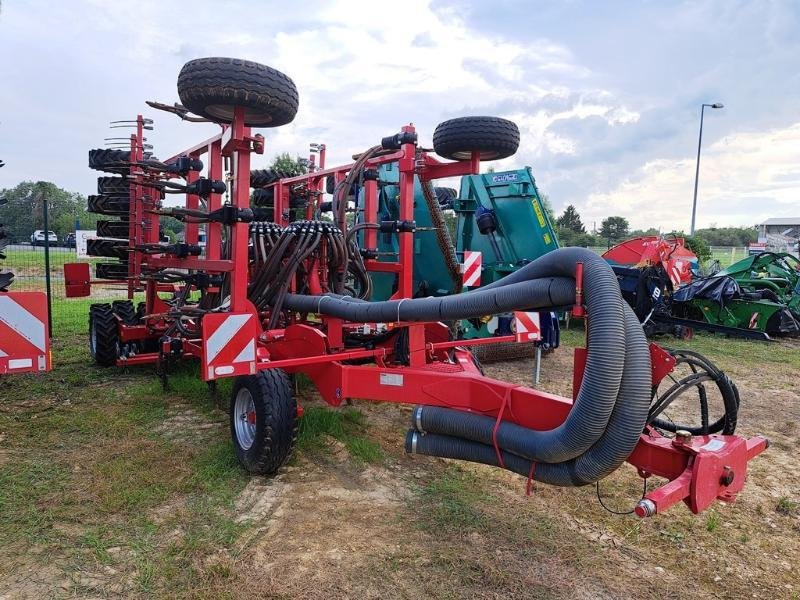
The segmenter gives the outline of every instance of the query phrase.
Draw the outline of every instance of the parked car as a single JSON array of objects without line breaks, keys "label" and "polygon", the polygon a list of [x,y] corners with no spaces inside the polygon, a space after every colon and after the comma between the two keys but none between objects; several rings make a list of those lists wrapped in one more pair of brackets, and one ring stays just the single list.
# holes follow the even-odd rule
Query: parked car
[{"label": "parked car", "polygon": [[64,247],[71,248],[76,248],[76,234],[74,233],[68,233],[65,238],[64,241]]},{"label": "parked car", "polygon": [[[32,246],[43,246],[45,243],[45,230],[35,230],[31,235],[30,241]],[[47,240],[49,245],[56,245],[58,241],[57,235],[52,231],[47,231]]]}]

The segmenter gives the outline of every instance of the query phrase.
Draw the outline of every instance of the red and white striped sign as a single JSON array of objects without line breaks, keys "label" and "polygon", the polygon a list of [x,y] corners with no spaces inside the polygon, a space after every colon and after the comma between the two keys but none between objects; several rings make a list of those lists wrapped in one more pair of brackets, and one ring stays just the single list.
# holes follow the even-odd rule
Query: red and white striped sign
[{"label": "red and white striped sign", "polygon": [[47,312],[47,298],[43,292],[9,292],[0,294],[0,374],[50,371],[51,365]]},{"label": "red and white striped sign", "polygon": [[482,253],[475,251],[464,251],[464,261],[462,265],[462,283],[464,287],[474,287],[480,285],[482,264]]},{"label": "red and white striped sign", "polygon": [[203,379],[207,381],[220,377],[256,374],[256,350],[257,320],[255,315],[250,313],[233,314],[229,313],[209,313],[202,319],[202,368]]},{"label": "red and white striped sign", "polygon": [[532,312],[514,311],[515,323],[515,333],[517,342],[537,341],[541,339],[540,321],[538,312]]}]

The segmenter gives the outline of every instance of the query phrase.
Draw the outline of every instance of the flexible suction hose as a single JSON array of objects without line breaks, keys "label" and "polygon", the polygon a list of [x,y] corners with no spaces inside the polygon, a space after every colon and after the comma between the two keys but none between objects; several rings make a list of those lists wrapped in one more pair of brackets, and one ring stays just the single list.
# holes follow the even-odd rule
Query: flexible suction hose
[{"label": "flexible suction hose", "polygon": [[[475,317],[502,312],[531,309],[552,310],[571,305],[575,298],[574,273],[578,262],[584,263],[584,296],[588,314],[588,353],[584,377],[573,408],[560,426],[548,431],[536,431],[505,421],[498,427],[496,439],[499,448],[513,457],[504,463],[512,470],[529,472],[531,460],[536,463],[535,479],[559,485],[581,485],[595,481],[617,468],[632,451],[645,424],[650,402],[650,361],[648,345],[638,320],[622,299],[614,273],[605,261],[589,250],[568,248],[549,253],[499,281],[478,290],[454,296],[370,303],[336,296],[309,296],[287,295],[285,305],[293,310],[326,314],[349,320],[370,322],[443,320]],[[497,464],[496,453],[492,441],[495,418],[451,409],[426,406],[415,409],[416,438],[407,441],[409,450],[419,453]]]}]

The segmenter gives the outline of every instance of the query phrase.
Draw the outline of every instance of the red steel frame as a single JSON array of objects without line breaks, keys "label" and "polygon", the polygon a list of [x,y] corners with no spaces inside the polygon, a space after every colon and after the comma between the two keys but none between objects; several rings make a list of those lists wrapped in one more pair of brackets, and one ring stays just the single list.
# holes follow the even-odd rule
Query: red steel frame
[{"label": "red steel frame", "polygon": [[[302,321],[296,315],[284,329],[264,330],[261,324],[254,340],[257,347],[253,370],[281,368],[291,373],[304,372],[315,384],[325,401],[335,406],[350,398],[443,406],[502,418],[535,430],[548,430],[562,423],[574,400],[481,376],[464,346],[514,340],[514,337],[449,341],[447,328],[439,323],[394,323],[389,326],[409,328],[409,366],[395,364],[390,344],[367,350],[344,349],[344,332],[359,325],[320,315]],[[648,517],[683,500],[693,512],[701,512],[716,500],[733,501],[744,484],[748,461],[767,447],[767,439],[715,435],[668,439],[648,427],[628,460],[644,478],[653,475],[668,479],[668,483],[648,493],[635,512]],[[146,287],[148,325],[119,326],[122,342],[160,335],[166,326],[160,314],[165,307],[157,293],[177,289],[140,277],[143,267],[187,269],[230,274],[230,314],[257,314],[247,297],[249,225],[243,222],[230,226],[231,256],[226,259],[219,255],[224,227],[221,223],[207,223],[205,256],[181,258],[132,252],[129,292]],[[208,179],[223,180],[223,159],[230,159],[232,167],[231,205],[244,210],[250,206],[250,154],[264,152],[263,137],[253,135],[243,123],[243,111],[237,108],[233,122],[219,134],[173,157],[207,158]],[[369,168],[396,161],[400,174],[400,220],[413,221],[414,176],[424,180],[479,173],[479,158],[476,152],[469,161],[442,162],[412,143],[403,143],[398,150],[374,157],[364,165]],[[287,226],[290,186],[305,184],[313,201],[308,207],[307,218],[311,218],[327,175],[341,181],[353,165],[325,168],[325,146],[321,146],[319,166],[312,163],[311,173],[281,180],[274,185],[274,214],[276,223]],[[158,216],[144,212],[155,203],[147,198],[147,182],[155,177],[136,167],[131,171],[131,246],[158,241]],[[413,232],[399,233],[399,254],[396,262],[364,261],[368,271],[398,274],[397,299],[412,297]],[[370,182],[365,186],[364,222],[377,222],[377,184]],[[653,382],[658,382],[672,367],[669,356],[654,345],[650,351],[659,368],[654,369]],[[203,337],[181,340],[183,355],[203,359]],[[118,366],[152,363],[159,360],[159,352],[118,359]],[[130,150],[140,160],[142,149],[142,117]],[[575,391],[580,386],[585,350],[576,351]],[[186,243],[198,243],[198,224],[186,224]],[[582,272],[577,272],[576,312],[582,313]],[[210,194],[206,208],[210,211],[222,207],[221,194]],[[377,232],[368,229],[364,236],[366,248],[375,248]],[[188,194],[185,207],[198,209],[201,199]],[[204,380],[217,378],[213,369],[200,368]],[[352,359],[372,359],[372,365],[345,364]],[[415,134],[414,126],[403,126],[403,133]],[[200,176],[191,172],[188,182]]]}]

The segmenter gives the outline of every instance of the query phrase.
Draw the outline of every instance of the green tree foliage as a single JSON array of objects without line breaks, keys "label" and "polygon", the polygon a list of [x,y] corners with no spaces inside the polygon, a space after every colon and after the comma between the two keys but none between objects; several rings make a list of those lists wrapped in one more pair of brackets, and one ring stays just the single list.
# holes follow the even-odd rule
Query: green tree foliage
[{"label": "green tree foliage", "polygon": [[645,230],[639,229],[630,231],[629,235],[631,238],[640,237],[652,236],[656,236],[660,235],[660,230],[652,227]]},{"label": "green tree foliage", "polygon": [[289,153],[283,153],[275,156],[271,168],[279,172],[285,177],[289,177],[308,173],[309,165],[308,160],[298,156],[294,158],[291,157]]},{"label": "green tree foliage", "polygon": [[685,234],[682,232],[674,232],[668,235],[683,238],[685,247],[692,251],[698,258],[701,264],[702,264],[711,259],[712,255],[709,245],[703,238],[696,235],[692,236]]},{"label": "green tree foliage", "polygon": [[577,233],[586,233],[585,227],[574,205],[568,205],[563,214],[556,219],[556,224],[559,230],[564,229]]},{"label": "green tree foliage", "polygon": [[611,242],[616,242],[624,239],[629,236],[629,224],[628,220],[620,216],[612,216],[603,220],[601,224],[600,237]]},{"label": "green tree foliage", "polygon": [[722,228],[713,227],[709,228],[695,230],[695,237],[703,239],[709,246],[745,246],[753,242],[757,241],[758,236],[756,227],[726,227]]},{"label": "green tree foliage", "polygon": [[13,188],[0,190],[0,197],[8,198],[8,203],[0,207],[0,222],[4,223],[7,231],[19,242],[27,241],[34,230],[44,229],[44,203],[48,202],[49,222],[49,230],[54,231],[61,241],[67,233],[75,231],[77,222],[81,229],[94,229],[99,216],[87,212],[87,198],[80,194],[67,191],[50,182],[38,182],[24,181]]}]

